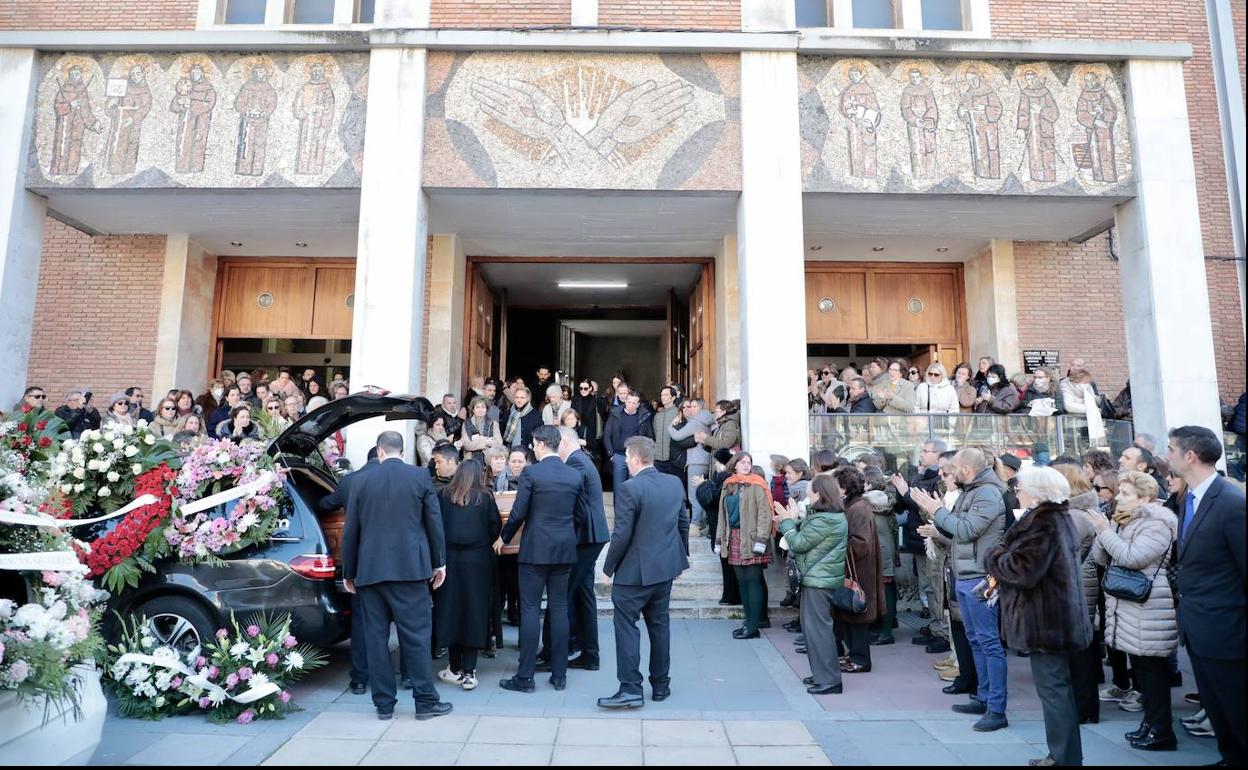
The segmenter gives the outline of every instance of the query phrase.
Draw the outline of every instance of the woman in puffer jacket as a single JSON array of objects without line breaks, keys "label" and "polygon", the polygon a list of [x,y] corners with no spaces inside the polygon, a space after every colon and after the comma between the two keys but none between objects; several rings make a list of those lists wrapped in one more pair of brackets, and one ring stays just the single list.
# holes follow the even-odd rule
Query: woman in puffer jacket
[{"label": "woman in puffer jacket", "polygon": [[945,367],[940,362],[932,362],[926,368],[925,381],[916,386],[915,403],[915,412],[920,413],[958,413],[961,409],[957,391],[949,380]]},{"label": "woman in puffer jacket", "polygon": [[1101,529],[1093,546],[1092,558],[1103,567],[1113,565],[1139,571],[1152,580],[1151,592],[1143,603],[1106,596],[1106,639],[1111,646],[1128,654],[1144,707],[1144,718],[1139,729],[1126,735],[1133,747],[1146,750],[1174,750],[1177,744],[1172,725],[1167,658],[1177,647],[1179,638],[1175,605],[1167,574],[1169,559],[1177,533],[1176,516],[1157,502],[1158,485],[1150,475],[1133,471],[1120,474],[1116,509],[1112,520],[1099,525]]},{"label": "woman in puffer jacket", "polygon": [[1020,398],[1017,390],[1007,377],[1003,366],[999,364],[991,364],[986,379],[986,384],[977,397],[974,412],[982,413],[1011,414],[1019,406]]}]

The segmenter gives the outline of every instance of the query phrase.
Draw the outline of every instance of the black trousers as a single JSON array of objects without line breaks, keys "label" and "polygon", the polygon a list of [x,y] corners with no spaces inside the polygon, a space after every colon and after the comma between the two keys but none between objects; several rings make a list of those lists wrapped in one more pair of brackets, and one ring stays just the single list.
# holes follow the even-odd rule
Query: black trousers
[{"label": "black trousers", "polygon": [[476,672],[479,651],[475,648],[452,644],[449,648],[449,668],[454,672],[462,673],[467,672]]},{"label": "black trousers", "polygon": [[[367,684],[369,680],[369,669],[367,655],[367,634],[363,603],[360,599],[359,594],[352,594],[351,599],[351,607],[352,613],[349,649],[350,653],[350,684]],[[406,661],[400,654],[400,677],[404,679],[408,678]]]},{"label": "black trousers", "polygon": [[544,592],[550,609],[549,619],[551,643],[549,649],[553,678],[560,679],[566,676],[569,622],[568,617],[568,582],[573,565],[537,565],[520,563],[519,568],[520,618],[520,655],[518,676],[525,678],[534,678],[538,648],[541,635],[541,600]]},{"label": "black trousers", "polygon": [[369,682],[374,704],[379,711],[392,711],[397,703],[395,677],[389,651],[389,629],[392,622],[397,626],[400,655],[413,682],[413,695],[418,711],[440,701],[432,677],[431,637],[432,633],[432,606],[429,584],[425,581],[382,582],[358,588],[364,610],[368,657]]},{"label": "black trousers", "polygon": [[1079,720],[1099,718],[1100,708],[1098,685],[1098,676],[1102,671],[1100,655],[1102,646],[1094,640],[1086,649],[1077,652],[1067,653],[1070,667],[1070,672]]},{"label": "black trousers", "polygon": [[1226,763],[1235,766],[1242,766],[1248,758],[1245,754],[1245,678],[1248,673],[1248,663],[1244,659],[1232,660],[1211,659],[1192,654],[1188,649],[1201,700],[1201,704],[1206,710],[1216,734],[1219,752]]},{"label": "black trousers", "polygon": [[[577,545],[577,563],[573,565],[568,584],[569,638],[590,661],[599,662],[599,646],[597,616],[597,599],[594,588],[594,570],[598,556],[606,543]],[[548,658],[550,647],[550,604],[547,605],[542,633],[542,650],[538,657]]]},{"label": "black trousers", "polygon": [[958,665],[959,673],[956,682],[964,685],[972,693],[976,693],[978,689],[978,678],[973,655],[966,633],[964,624],[960,621],[952,620],[950,625],[951,629],[952,645]]},{"label": "black trousers", "polygon": [[871,668],[870,641],[870,624],[838,622],[835,625],[837,639],[844,648],[851,662],[867,668]]},{"label": "black trousers", "polygon": [[642,677],[640,671],[640,634],[637,625],[639,617],[644,617],[650,643],[649,676],[652,687],[667,687],[670,683],[670,623],[669,610],[672,581],[646,586],[613,585],[612,594],[617,672],[621,692],[642,695]]},{"label": "black trousers", "polygon": [[[1163,657],[1129,655],[1137,689],[1140,693],[1144,709],[1144,718],[1158,735],[1165,736],[1173,733],[1167,658]],[[1239,729],[1244,727],[1240,722]]]},{"label": "black trousers", "polygon": [[742,603],[741,593],[734,567],[731,566],[726,558],[720,558],[723,580],[723,589],[721,595],[721,602],[731,605],[737,605]]},{"label": "black trousers", "polygon": [[1112,673],[1112,684],[1122,690],[1128,690],[1133,689],[1133,678],[1130,669],[1127,654],[1119,650],[1109,647],[1107,653]]},{"label": "black trousers", "polygon": [[1079,720],[1072,681],[1069,653],[1042,653],[1032,651],[1029,657],[1034,683],[1042,708],[1049,755],[1059,766],[1082,766],[1082,752]]}]

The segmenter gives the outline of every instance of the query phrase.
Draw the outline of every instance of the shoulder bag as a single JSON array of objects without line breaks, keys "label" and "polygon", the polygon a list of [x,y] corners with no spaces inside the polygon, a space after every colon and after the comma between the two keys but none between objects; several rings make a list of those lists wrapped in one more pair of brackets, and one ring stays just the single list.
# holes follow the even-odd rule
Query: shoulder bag
[{"label": "shoulder bag", "polygon": [[1161,568],[1169,562],[1171,544],[1168,544],[1165,553],[1151,576],[1137,570],[1111,564],[1104,573],[1101,584],[1102,590],[1108,595],[1118,599],[1143,604],[1150,597],[1154,581]]},{"label": "shoulder bag", "polygon": [[843,587],[834,589],[831,598],[831,603],[835,609],[851,614],[860,614],[865,613],[868,607],[866,594],[856,578],[856,568],[852,551],[852,545],[847,543],[846,549],[847,555],[847,571]]}]

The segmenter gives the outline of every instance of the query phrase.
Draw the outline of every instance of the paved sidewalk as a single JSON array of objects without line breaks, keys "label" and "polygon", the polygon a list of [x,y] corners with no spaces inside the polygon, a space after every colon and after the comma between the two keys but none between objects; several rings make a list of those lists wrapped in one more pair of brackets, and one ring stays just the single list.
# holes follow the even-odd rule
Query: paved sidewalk
[{"label": "paved sidewalk", "polygon": [[[734,620],[674,620],[673,625],[673,698],[630,712],[601,712],[595,699],[615,692],[613,639],[609,619],[601,622],[604,667],[598,672],[570,671],[567,691],[555,692],[539,673],[536,693],[528,695],[499,690],[497,681],[515,671],[515,629],[508,628],[508,646],[495,660],[482,659],[477,690],[466,692],[439,684],[442,697],[456,706],[452,716],[419,723],[412,718],[410,701],[401,702],[393,722],[377,721],[369,697],[349,694],[345,647],[333,649],[333,664],[298,685],[294,696],[306,710],[283,720],[240,725],[214,725],[199,717],[179,717],[153,723],[109,717],[103,741],[91,755],[74,758],[75,764],[558,765],[816,765],[841,764],[936,765],[1020,765],[1045,754],[1043,729],[1026,659],[1010,656],[1010,728],[989,735],[972,732],[973,717],[954,715],[948,708],[959,699],[943,695],[930,664],[937,658],[908,643],[913,632],[902,628],[896,645],[873,648],[874,672],[846,677],[844,695],[811,697],[799,681],[809,670],[804,657],[793,652],[792,635],[774,627],[763,640],[739,641],[729,638]],[[1086,764],[1183,765],[1216,761],[1214,741],[1181,735],[1179,752],[1147,753],[1130,749],[1122,735],[1137,725],[1140,717],[1103,703],[1101,724],[1083,728]],[[1192,711],[1180,700],[1186,688],[1174,688],[1176,719]]]}]

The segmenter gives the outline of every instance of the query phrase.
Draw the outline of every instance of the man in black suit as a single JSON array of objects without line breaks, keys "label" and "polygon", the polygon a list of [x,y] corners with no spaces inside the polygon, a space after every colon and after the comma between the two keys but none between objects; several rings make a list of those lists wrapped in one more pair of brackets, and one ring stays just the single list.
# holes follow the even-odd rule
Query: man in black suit
[{"label": "man in black suit", "polygon": [[532,444],[538,462],[525,468],[519,479],[516,497],[508,521],[495,545],[496,552],[513,539],[521,525],[526,525],[518,553],[521,615],[519,668],[516,675],[500,682],[503,689],[533,693],[540,628],[542,595],[545,590],[550,613],[551,684],[559,691],[566,688],[568,633],[568,582],[572,568],[577,560],[577,505],[582,481],[579,473],[562,462],[558,456],[559,430],[552,426],[541,426],[534,430]]},{"label": "man in black suit", "polygon": [[1188,490],[1180,507],[1177,580],[1178,586],[1177,606],[1181,642],[1187,647],[1201,699],[1216,736],[1223,765],[1243,765],[1246,759],[1244,727],[1246,716],[1245,678],[1248,674],[1246,655],[1248,615],[1245,606],[1245,494],[1217,474],[1215,465],[1222,455],[1220,438],[1209,429],[1198,426],[1182,426],[1169,432],[1169,460],[1172,472],[1183,476]]},{"label": "man in black suit", "polygon": [[359,594],[364,607],[370,688],[379,719],[391,719],[397,702],[394,675],[388,646],[390,623],[397,625],[401,655],[412,678],[417,719],[426,719],[450,713],[452,704],[441,702],[433,683],[431,660],[432,607],[430,590],[439,588],[446,578],[444,533],[439,504],[427,470],[403,463],[403,437],[395,431],[384,431],[377,439],[378,468],[351,485],[341,548],[346,591]]},{"label": "man in black suit", "polygon": [[[559,455],[565,464],[579,472],[582,481],[577,504],[577,559],[569,578],[569,606],[570,640],[574,639],[581,653],[568,663],[568,667],[597,671],[600,665],[597,618],[597,600],[594,588],[594,571],[598,556],[610,537],[604,508],[601,478],[591,457],[582,449],[575,428],[560,427]],[[543,628],[543,649],[538,656],[539,671],[550,668],[549,648],[550,624],[548,608],[546,624]]]},{"label": "man in black suit", "polygon": [[615,496],[615,524],[603,569],[605,574],[613,578],[612,595],[619,689],[615,695],[598,699],[598,706],[609,709],[638,708],[644,704],[640,666],[640,635],[636,626],[639,615],[644,616],[650,641],[649,670],[653,701],[661,701],[670,696],[670,638],[669,605],[673,580],[688,567],[687,550],[689,522],[681,480],[654,469],[655,441],[645,437],[632,437],[625,442],[625,453],[630,478],[619,486]]}]

